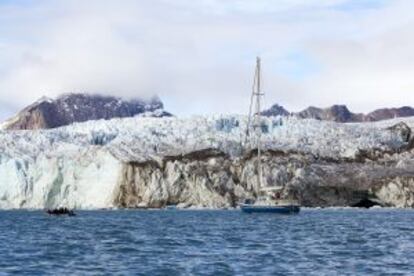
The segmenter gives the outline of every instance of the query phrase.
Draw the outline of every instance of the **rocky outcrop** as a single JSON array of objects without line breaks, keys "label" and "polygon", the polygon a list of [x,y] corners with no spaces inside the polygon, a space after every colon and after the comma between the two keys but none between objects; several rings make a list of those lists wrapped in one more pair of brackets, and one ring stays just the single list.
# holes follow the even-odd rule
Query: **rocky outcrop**
[{"label": "rocky outcrop", "polygon": [[[339,206],[370,207],[376,205],[387,207],[414,207],[414,150],[406,146],[413,143],[414,139],[411,134],[411,128],[406,124],[401,122],[386,129],[407,143],[393,150],[372,149],[359,151],[353,158],[325,157],[297,151],[267,150],[262,157],[264,186],[283,186],[284,196],[296,198],[306,207],[324,207]],[[256,151],[251,151],[240,157],[233,158],[215,149],[208,149],[177,156],[169,156],[157,161],[138,163],[130,162],[124,164],[114,205],[131,208],[139,207],[160,208],[174,203],[181,207],[206,207],[221,208],[234,207],[245,198],[256,197],[258,189],[256,165],[257,159]]]},{"label": "rocky outcrop", "polygon": [[274,105],[269,108],[270,109],[264,110],[261,114],[264,116],[289,116],[290,114],[284,107],[277,104]]},{"label": "rocky outcrop", "polygon": [[143,164],[133,163],[128,163],[124,164],[123,172],[120,177],[119,192],[115,199],[114,205],[122,207],[134,208],[143,206],[157,208],[164,207],[171,204],[177,204],[181,207],[188,207],[192,206],[216,208],[230,207],[235,206],[237,200],[246,194],[244,189],[234,181],[231,171],[232,162],[223,156],[211,157],[202,160],[194,159],[185,159],[169,160],[165,162],[163,166],[159,166],[151,162],[147,162]]},{"label": "rocky outcrop", "polygon": [[295,114],[297,116],[301,118],[310,118],[319,120],[323,120],[339,122],[353,122],[362,121],[363,114],[355,114],[350,112],[348,108],[344,105],[335,105],[328,108],[321,109],[323,108],[310,107],[302,111]]},{"label": "rocky outcrop", "polygon": [[[367,207],[369,203],[386,207],[414,207],[414,164],[412,160],[414,152],[410,151],[395,153],[377,153],[364,159],[341,159],[325,158],[304,153],[277,151],[266,151],[263,157],[263,173],[265,185],[270,186],[284,186],[283,192],[285,196],[297,198],[304,207],[351,206]],[[170,157],[162,162],[124,163],[123,169],[115,202],[116,206],[132,208],[139,207],[147,207],[158,208],[171,204],[176,204],[180,207],[208,207],[219,208],[234,207],[245,198],[257,196],[258,188],[256,166],[257,158],[253,152],[243,157],[233,159],[223,153],[207,150],[202,153],[203,158]]]},{"label": "rocky outcrop", "polygon": [[388,108],[378,109],[372,112],[371,112],[364,116],[364,121],[376,121],[389,119],[401,117],[407,117],[414,116],[414,108],[407,106],[403,106],[405,107],[395,108]]},{"label": "rocky outcrop", "polygon": [[299,112],[290,112],[278,104],[276,104],[261,113],[265,116],[296,116],[300,118],[308,118],[312,119],[323,120],[346,123],[347,122],[369,122],[378,121],[401,117],[407,117],[414,116],[414,108],[408,107],[407,106],[399,108],[385,108],[376,110],[367,114],[357,113],[352,112],[344,105],[336,105],[326,108],[320,108],[311,106]]},{"label": "rocky outcrop", "polygon": [[43,98],[31,105],[25,108],[14,117],[4,123],[5,128],[14,130],[23,129],[46,129],[69,125],[76,122],[83,122],[93,120],[132,117],[139,114],[148,113],[148,116],[158,117],[171,116],[171,114],[163,110],[163,103],[156,97],[146,100],[136,99],[127,101],[119,98],[107,96],[83,94],[67,94],[55,99]]}]

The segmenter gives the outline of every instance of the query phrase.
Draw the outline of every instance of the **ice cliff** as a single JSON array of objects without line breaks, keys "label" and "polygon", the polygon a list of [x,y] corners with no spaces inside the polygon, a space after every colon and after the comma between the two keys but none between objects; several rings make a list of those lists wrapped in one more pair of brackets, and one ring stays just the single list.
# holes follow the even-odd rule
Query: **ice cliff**
[{"label": "ice cliff", "polygon": [[[183,207],[234,207],[239,200],[249,196],[255,196],[257,190],[254,143],[244,143],[244,134],[247,118],[243,116],[216,116],[181,119],[172,117],[156,118],[138,117],[84,122],[49,130],[0,130],[0,208],[47,208],[59,206],[75,208],[148,207],[162,207],[168,204],[177,204]],[[285,194],[294,194],[306,206],[351,206],[368,199],[384,206],[414,207],[414,141],[411,129],[414,125],[414,118],[396,119],[374,123],[356,123],[346,124],[289,117],[270,117],[263,120],[264,175],[267,185],[283,185]]]}]

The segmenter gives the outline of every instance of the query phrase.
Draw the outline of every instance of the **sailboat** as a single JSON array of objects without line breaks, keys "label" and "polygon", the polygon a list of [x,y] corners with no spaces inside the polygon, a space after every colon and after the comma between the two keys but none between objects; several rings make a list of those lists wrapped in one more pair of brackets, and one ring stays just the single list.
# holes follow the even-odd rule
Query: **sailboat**
[{"label": "sailboat", "polygon": [[[251,98],[247,128],[245,146],[247,143],[248,138],[254,137],[257,147],[257,169],[258,195],[256,199],[247,199],[242,203],[240,205],[241,210],[248,213],[259,212],[289,214],[299,213],[300,209],[300,205],[295,199],[282,198],[282,194],[283,186],[264,186],[263,183],[262,160],[261,156],[262,152],[261,143],[261,135],[263,130],[261,116],[261,100],[264,94],[261,90],[261,61],[258,56],[256,62],[256,67]],[[252,117],[253,105],[254,107],[254,113]]]}]

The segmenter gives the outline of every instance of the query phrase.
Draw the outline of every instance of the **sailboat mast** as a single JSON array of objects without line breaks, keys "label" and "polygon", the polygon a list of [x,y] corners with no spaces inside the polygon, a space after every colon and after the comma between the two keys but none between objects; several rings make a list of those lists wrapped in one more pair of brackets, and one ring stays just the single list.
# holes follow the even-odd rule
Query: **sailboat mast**
[{"label": "sailboat mast", "polygon": [[255,104],[255,99],[256,83],[258,72],[257,64],[256,66],[253,81],[252,90],[249,108],[248,119],[246,130],[244,146],[245,145],[246,147],[249,139],[251,143],[251,125],[253,122],[253,126],[254,128],[255,120],[255,114],[254,112],[252,117],[253,107]]},{"label": "sailboat mast", "polygon": [[[250,103],[248,120],[247,124],[245,140],[245,145],[247,145],[247,140],[250,139],[250,146],[252,146],[255,141],[257,148],[257,182],[260,190],[262,186],[262,175],[261,152],[261,136],[262,132],[261,117],[261,98],[264,94],[261,90],[261,61],[260,57],[257,57],[251,97]],[[252,127],[253,131],[249,131]],[[253,132],[255,137],[253,139]]]},{"label": "sailboat mast", "polygon": [[256,115],[255,113],[256,120],[255,124],[257,139],[257,160],[258,164],[257,169],[258,171],[257,176],[258,178],[259,190],[262,186],[262,174],[261,153],[261,131],[262,133],[261,124],[261,96],[263,95],[261,91],[261,61],[259,57],[257,57],[256,64],[257,71],[256,78],[256,90],[255,94],[256,100]]}]

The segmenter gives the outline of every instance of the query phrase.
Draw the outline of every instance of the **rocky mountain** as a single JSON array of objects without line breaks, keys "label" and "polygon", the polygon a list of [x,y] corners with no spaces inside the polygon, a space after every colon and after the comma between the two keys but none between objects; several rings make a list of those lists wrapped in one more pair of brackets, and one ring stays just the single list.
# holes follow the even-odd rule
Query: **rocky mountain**
[{"label": "rocky mountain", "polygon": [[383,120],[400,117],[407,117],[414,116],[414,108],[407,106],[403,106],[405,107],[395,108],[390,108],[378,109],[364,116],[364,121],[376,121]]},{"label": "rocky mountain", "polygon": [[52,99],[44,97],[29,106],[25,108],[14,117],[3,123],[3,128],[16,130],[19,129],[46,129],[69,125],[76,122],[83,122],[91,120],[107,119],[128,117],[132,117],[139,114],[144,114],[155,117],[171,116],[171,114],[163,110],[163,104],[157,96],[147,100],[135,99],[129,100],[108,96],[85,94],[77,94],[73,93],[63,95],[55,99]]},{"label": "rocky mountain", "polygon": [[335,105],[328,108],[323,108],[310,107],[300,112],[296,113],[297,116],[301,118],[311,118],[319,120],[323,120],[339,122],[355,122],[362,121],[362,114],[355,114],[350,112],[348,108],[344,105]]},{"label": "rocky mountain", "polygon": [[275,104],[268,109],[263,111],[262,114],[262,115],[267,116],[286,116],[290,115],[290,111],[289,113],[284,107],[277,104]]},{"label": "rocky mountain", "polygon": [[323,120],[339,122],[368,122],[384,120],[401,117],[407,117],[414,116],[414,108],[408,107],[409,106],[398,108],[389,108],[379,109],[369,113],[368,114],[356,113],[351,112],[345,105],[334,105],[330,107],[326,108],[320,108],[311,106],[302,111],[298,112],[289,112],[281,106],[276,104],[261,113],[265,116],[286,116],[290,115],[299,117],[300,118],[310,118],[319,120]]},{"label": "rocky mountain", "polygon": [[[245,116],[232,116],[198,117],[181,119],[175,117],[153,118],[139,117],[121,118],[77,123],[64,127],[40,131],[0,131],[0,209],[13,208],[51,208],[62,206],[79,209],[124,207],[128,208],[145,207],[159,208],[171,204],[177,204],[178,208],[219,208],[236,207],[238,202],[248,197],[254,197],[258,195],[256,145],[240,143],[248,121]],[[284,195],[295,197],[305,206],[310,207],[378,205],[396,207],[414,207],[414,118],[386,120],[381,122],[346,124],[325,121],[305,120],[294,117],[269,117],[263,119],[263,182],[268,186],[282,186]]]}]

